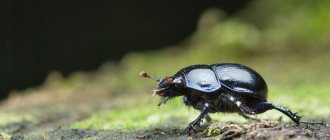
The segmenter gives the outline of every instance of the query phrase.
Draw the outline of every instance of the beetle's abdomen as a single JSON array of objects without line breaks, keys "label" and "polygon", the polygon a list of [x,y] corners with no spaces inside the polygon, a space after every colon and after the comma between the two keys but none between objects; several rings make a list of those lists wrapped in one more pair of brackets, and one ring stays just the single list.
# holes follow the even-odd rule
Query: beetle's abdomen
[{"label": "beetle's abdomen", "polygon": [[211,65],[211,66],[217,75],[219,79],[221,84],[226,87],[233,91],[241,93],[245,93],[249,95],[254,96],[260,99],[266,100],[267,96],[267,86],[263,78],[256,72],[250,68],[239,64],[213,64],[215,65]]}]

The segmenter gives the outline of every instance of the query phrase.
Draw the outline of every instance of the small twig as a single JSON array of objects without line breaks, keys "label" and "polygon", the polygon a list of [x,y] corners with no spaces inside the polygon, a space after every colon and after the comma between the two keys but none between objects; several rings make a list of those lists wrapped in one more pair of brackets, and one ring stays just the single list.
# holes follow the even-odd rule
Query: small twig
[{"label": "small twig", "polygon": [[311,124],[318,124],[325,125],[327,124],[323,121],[316,121],[318,122],[314,121],[300,121],[300,123]]}]

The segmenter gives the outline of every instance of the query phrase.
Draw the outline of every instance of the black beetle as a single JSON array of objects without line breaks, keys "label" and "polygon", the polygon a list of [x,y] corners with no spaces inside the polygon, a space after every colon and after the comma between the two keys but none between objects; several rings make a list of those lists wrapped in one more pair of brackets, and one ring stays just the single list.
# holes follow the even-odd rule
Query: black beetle
[{"label": "black beetle", "polygon": [[237,112],[246,118],[250,118],[249,115],[259,114],[271,109],[275,109],[283,113],[296,123],[298,125],[299,125],[301,117],[284,107],[267,102],[267,91],[268,91],[266,83],[262,77],[254,70],[244,65],[231,63],[225,63],[219,64],[206,65],[202,64],[198,65],[193,65],[183,68],[174,75],[161,80],[150,76],[144,72],[139,73],[142,77],[146,77],[154,79],[159,82],[159,86],[154,90],[154,94],[157,94],[162,97],[161,101],[158,105],[162,104],[174,97],[183,96],[184,103],[188,106],[192,106],[193,108],[201,111],[200,115],[192,122],[187,127],[184,132],[189,134],[193,131],[196,131],[196,126],[200,125],[203,118],[209,121],[210,119],[207,113],[224,112]]}]

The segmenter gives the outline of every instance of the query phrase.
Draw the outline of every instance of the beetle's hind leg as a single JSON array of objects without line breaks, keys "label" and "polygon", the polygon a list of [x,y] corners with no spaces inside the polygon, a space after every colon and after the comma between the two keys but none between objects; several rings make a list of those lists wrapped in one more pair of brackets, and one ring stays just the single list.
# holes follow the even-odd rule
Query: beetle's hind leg
[{"label": "beetle's hind leg", "polygon": [[275,109],[281,112],[287,116],[298,125],[299,125],[301,116],[298,116],[296,112],[292,112],[288,109],[284,107],[267,102],[261,102],[257,104],[257,109],[256,107],[257,112],[256,112],[257,114],[260,113],[264,112],[271,109]]},{"label": "beetle's hind leg", "polygon": [[288,109],[278,105],[273,105],[273,108],[285,114],[286,115],[298,125],[299,125],[300,121],[300,118],[303,116],[298,116],[296,112],[292,112]]}]

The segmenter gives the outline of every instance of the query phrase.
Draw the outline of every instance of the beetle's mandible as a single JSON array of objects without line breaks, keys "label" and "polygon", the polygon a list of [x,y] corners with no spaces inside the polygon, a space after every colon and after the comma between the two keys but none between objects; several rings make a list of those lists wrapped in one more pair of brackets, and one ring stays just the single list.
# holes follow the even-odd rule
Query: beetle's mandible
[{"label": "beetle's mandible", "polygon": [[168,76],[163,79],[158,79],[151,76],[144,72],[139,73],[143,77],[152,78],[160,83],[153,93],[163,97],[158,105],[164,104],[168,100],[182,95],[185,105],[194,107],[193,108],[201,111],[200,115],[192,122],[187,127],[184,132],[189,134],[193,131],[196,131],[196,127],[201,123],[202,119],[211,120],[207,113],[224,112],[236,112],[247,118],[251,118],[248,116],[262,113],[268,110],[275,109],[283,113],[298,125],[301,117],[295,113],[284,107],[267,102],[267,86],[265,80],[254,70],[244,65],[231,63],[224,63],[220,64],[205,65],[203,64],[189,66],[182,69],[172,76]]}]

